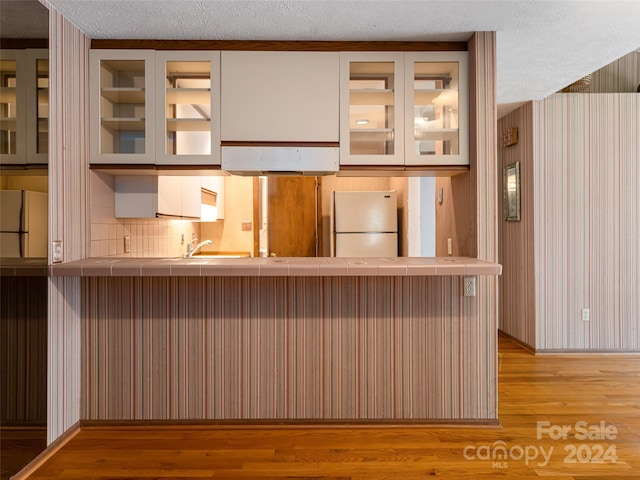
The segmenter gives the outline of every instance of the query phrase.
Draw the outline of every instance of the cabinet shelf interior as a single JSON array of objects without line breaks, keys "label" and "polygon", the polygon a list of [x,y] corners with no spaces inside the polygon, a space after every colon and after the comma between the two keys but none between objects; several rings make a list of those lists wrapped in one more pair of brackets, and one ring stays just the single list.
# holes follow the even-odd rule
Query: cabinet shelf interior
[{"label": "cabinet shelf interior", "polygon": [[168,104],[176,105],[177,104],[209,104],[211,101],[211,88],[167,88],[166,93],[166,99]]},{"label": "cabinet shelf interior", "polygon": [[10,131],[15,131],[16,129],[16,119],[11,117],[4,117],[0,118],[0,130],[5,131],[9,130]]},{"label": "cabinet shelf interior", "polygon": [[11,104],[16,104],[16,87],[0,87],[0,103]]},{"label": "cabinet shelf interior", "polygon": [[108,129],[111,131],[145,131],[145,118],[103,118],[101,121],[103,127]]},{"label": "cabinet shelf interior", "polygon": [[122,88],[118,87],[107,87],[102,89],[102,97],[113,103],[134,104],[145,104],[145,89],[138,87],[126,87]]},{"label": "cabinet shelf interior", "polygon": [[394,91],[389,89],[352,89],[350,92],[350,105],[394,105]]},{"label": "cabinet shelf interior", "polygon": [[167,121],[167,132],[206,132],[210,131],[210,124],[211,120],[210,118],[202,119],[190,118],[186,119],[174,118],[169,118]]}]

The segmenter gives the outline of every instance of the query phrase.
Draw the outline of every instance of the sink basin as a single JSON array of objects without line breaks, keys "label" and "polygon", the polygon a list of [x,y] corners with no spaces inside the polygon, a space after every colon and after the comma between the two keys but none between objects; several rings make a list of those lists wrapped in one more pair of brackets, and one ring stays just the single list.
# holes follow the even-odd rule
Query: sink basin
[{"label": "sink basin", "polygon": [[202,253],[198,253],[192,256],[191,258],[201,257],[212,258],[228,259],[233,258],[245,258],[250,256],[242,253],[232,254],[223,253],[207,252]]}]

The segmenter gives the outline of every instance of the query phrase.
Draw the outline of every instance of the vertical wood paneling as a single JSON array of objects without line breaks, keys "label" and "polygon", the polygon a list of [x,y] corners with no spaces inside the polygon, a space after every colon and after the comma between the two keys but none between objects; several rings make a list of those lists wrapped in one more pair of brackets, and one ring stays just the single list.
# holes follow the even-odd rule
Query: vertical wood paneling
[{"label": "vertical wood paneling", "polygon": [[634,51],[598,70],[592,74],[592,78],[590,91],[594,93],[623,93],[636,92],[640,82],[640,52]]},{"label": "vertical wood paneling", "polygon": [[[640,130],[640,96],[636,94],[558,94],[533,104],[534,131],[535,197],[535,222],[536,268],[536,347],[541,350],[640,350],[640,270],[638,257],[640,250],[640,194],[637,187],[640,182],[640,147],[638,138]],[[581,308],[590,308],[591,321],[581,321]]]},{"label": "vertical wood paneling", "polygon": [[[499,253],[498,261],[503,267],[502,275],[498,278],[500,303],[499,328],[503,331],[532,348],[536,347],[535,339],[536,323],[535,296],[536,298],[534,260],[535,251],[534,238],[534,177],[537,173],[533,157],[533,112],[532,103],[528,103],[498,121],[498,140],[507,128],[518,128],[519,141],[516,145],[498,148],[499,167],[498,174]],[[505,222],[503,214],[503,191],[502,168],[520,161],[521,203],[521,220],[517,222]]]},{"label": "vertical wood paneling", "polygon": [[[498,262],[498,236],[497,165],[496,128],[497,124],[496,91],[496,32],[476,32],[469,41],[470,83],[470,137],[471,187],[469,191],[469,209],[476,214],[470,223],[476,227],[475,240],[476,248],[465,254],[487,261]],[[477,284],[478,292],[478,301],[476,318],[480,342],[476,346],[469,341],[470,337],[461,336],[462,347],[464,351],[472,351],[477,348],[478,358],[488,360],[487,364],[480,362],[487,370],[483,377],[489,381],[487,396],[476,395],[481,407],[493,410],[497,417],[497,348],[498,306],[497,276],[479,276]]]},{"label": "vertical wood paneling", "polygon": [[[50,62],[49,209],[49,240],[62,240],[64,261],[86,258],[86,249],[89,244],[88,213],[88,151],[86,142],[87,134],[87,64],[89,39],[50,5]],[[48,443],[52,442],[80,419],[80,279],[52,277],[49,281],[48,348]]]},{"label": "vertical wood paneling", "polygon": [[0,280],[0,424],[4,426],[11,425],[46,425],[47,345],[47,278],[43,276],[3,276]]},{"label": "vertical wood paneling", "polygon": [[[95,420],[212,419],[495,419],[493,357],[487,355],[486,327],[477,322],[478,299],[462,296],[460,277],[299,277],[203,278],[185,277],[163,278],[83,278],[82,362],[83,366],[82,418]],[[138,377],[135,371],[142,366],[143,374]]]}]

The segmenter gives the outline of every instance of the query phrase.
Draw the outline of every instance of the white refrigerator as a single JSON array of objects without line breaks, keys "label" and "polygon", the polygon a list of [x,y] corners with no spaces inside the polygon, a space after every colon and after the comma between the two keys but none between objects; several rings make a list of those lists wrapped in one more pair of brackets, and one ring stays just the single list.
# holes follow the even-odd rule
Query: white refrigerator
[{"label": "white refrigerator", "polygon": [[335,191],[333,197],[333,225],[334,257],[397,257],[398,251],[397,195],[395,191],[341,192]]},{"label": "white refrigerator", "polygon": [[47,257],[47,232],[48,228],[47,217],[47,193],[22,190],[0,190],[0,257],[10,258],[23,257]]}]

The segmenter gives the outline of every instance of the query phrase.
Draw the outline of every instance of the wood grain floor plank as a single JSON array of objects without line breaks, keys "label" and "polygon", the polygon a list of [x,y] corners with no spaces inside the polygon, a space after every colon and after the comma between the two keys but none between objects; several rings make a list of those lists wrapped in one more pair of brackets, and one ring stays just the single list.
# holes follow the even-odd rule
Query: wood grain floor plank
[{"label": "wood grain floor plank", "polygon": [[[536,356],[506,338],[500,337],[499,426],[322,426],[261,425],[257,426],[172,425],[122,426],[87,426],[29,478],[38,480],[89,479],[98,480],[168,478],[192,479],[209,478],[221,480],[241,479],[264,480],[304,479],[341,480],[415,480],[436,477],[450,479],[477,479],[496,478],[519,479],[551,477],[555,480],[638,479],[640,470],[640,356],[548,355]],[[566,437],[553,438],[552,433],[566,427]],[[584,429],[600,438],[582,438]]]}]

